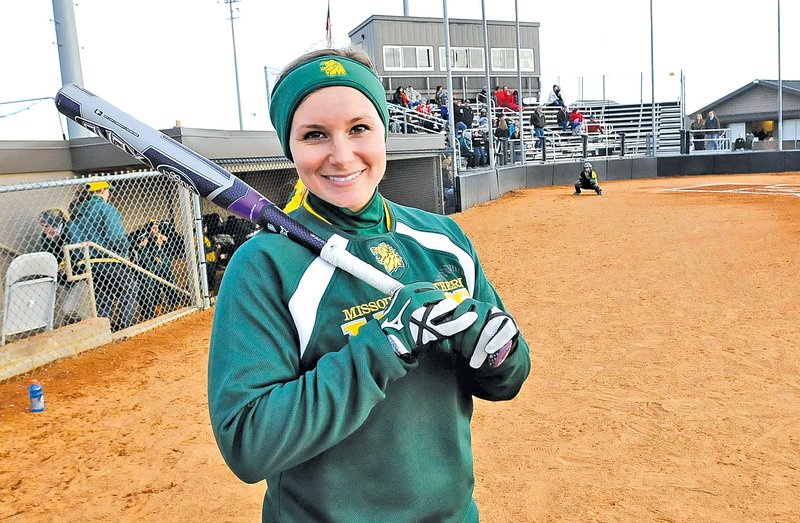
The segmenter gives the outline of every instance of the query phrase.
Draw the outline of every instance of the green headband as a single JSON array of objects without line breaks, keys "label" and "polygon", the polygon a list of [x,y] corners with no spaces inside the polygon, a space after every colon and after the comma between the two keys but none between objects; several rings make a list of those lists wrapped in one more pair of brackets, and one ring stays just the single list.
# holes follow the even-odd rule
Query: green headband
[{"label": "green headband", "polygon": [[349,58],[333,55],[326,55],[305,63],[291,70],[283,76],[273,89],[270,106],[270,117],[279,139],[285,156],[292,161],[289,143],[289,138],[293,116],[297,108],[306,96],[319,89],[332,86],[347,86],[358,90],[372,102],[385,126],[386,134],[388,137],[389,117],[384,87],[373,70],[360,62]]}]

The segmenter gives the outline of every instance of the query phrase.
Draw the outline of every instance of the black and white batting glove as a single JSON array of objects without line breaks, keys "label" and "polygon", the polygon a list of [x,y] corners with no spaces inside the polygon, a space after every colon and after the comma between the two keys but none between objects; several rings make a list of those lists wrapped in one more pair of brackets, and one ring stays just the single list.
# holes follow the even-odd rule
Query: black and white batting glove
[{"label": "black and white batting glove", "polygon": [[468,298],[459,304],[453,314],[455,318],[467,314],[476,314],[477,320],[470,327],[454,337],[453,342],[454,346],[464,357],[469,359],[469,363],[472,368],[478,369],[488,360],[490,367],[499,367],[510,353],[519,334],[519,329],[511,316],[497,307],[487,303]]},{"label": "black and white batting glove", "polygon": [[390,304],[381,320],[381,327],[390,342],[395,353],[406,361],[411,361],[418,350],[433,342],[449,337],[470,327],[478,318],[477,314],[462,314],[455,318],[452,314],[458,305],[452,298],[447,298],[443,292],[429,283],[414,283],[402,287],[393,294]]}]

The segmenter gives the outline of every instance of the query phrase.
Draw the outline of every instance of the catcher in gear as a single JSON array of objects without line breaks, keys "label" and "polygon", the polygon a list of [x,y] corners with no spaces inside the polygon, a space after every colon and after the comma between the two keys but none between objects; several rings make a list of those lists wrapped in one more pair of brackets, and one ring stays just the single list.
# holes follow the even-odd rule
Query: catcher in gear
[{"label": "catcher in gear", "polygon": [[590,162],[585,162],[579,176],[577,181],[574,185],[575,189],[574,195],[581,195],[581,189],[590,189],[595,191],[598,195],[602,195],[602,190],[598,183],[597,173],[594,171]]}]

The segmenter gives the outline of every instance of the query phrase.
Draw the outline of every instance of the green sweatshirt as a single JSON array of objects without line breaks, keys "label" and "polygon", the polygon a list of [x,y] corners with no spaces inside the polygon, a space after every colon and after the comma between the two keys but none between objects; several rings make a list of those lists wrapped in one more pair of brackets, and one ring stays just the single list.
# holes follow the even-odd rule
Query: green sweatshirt
[{"label": "green sweatshirt", "polygon": [[[67,226],[67,236],[69,243],[77,243],[85,241],[91,241],[123,257],[129,257],[130,246],[125,228],[119,211],[112,205],[104,201],[100,195],[95,195],[77,205],[73,211],[73,215]],[[90,254],[93,263],[119,261],[91,247]]]},{"label": "green sweatshirt", "polygon": [[[517,394],[530,370],[528,346],[520,335],[516,349],[499,368],[470,369],[468,361],[451,349],[449,341],[424,349],[415,363],[407,364],[395,355],[378,322],[390,298],[332,266],[280,235],[263,232],[250,239],[236,252],[225,273],[216,305],[209,359],[209,407],[213,430],[222,455],[233,472],[245,482],[268,481],[263,510],[263,521],[420,522],[478,521],[478,511],[472,496],[474,483],[470,428],[474,396],[488,400],[509,400]],[[387,202],[378,193],[360,214],[335,208],[310,194],[305,204],[291,215],[324,238],[336,231],[348,240],[347,250],[405,283],[429,280],[459,300],[466,295],[504,307],[482,270],[473,247],[456,223],[448,218]]]}]

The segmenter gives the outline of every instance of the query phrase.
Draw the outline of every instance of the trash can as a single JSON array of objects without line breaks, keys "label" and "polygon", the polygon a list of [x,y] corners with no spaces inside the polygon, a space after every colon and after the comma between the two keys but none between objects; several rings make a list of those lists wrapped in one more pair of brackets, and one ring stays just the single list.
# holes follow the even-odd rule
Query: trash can
[{"label": "trash can", "polygon": [[682,129],[680,132],[680,153],[687,155],[690,153],[690,146],[691,134],[689,130]]}]

